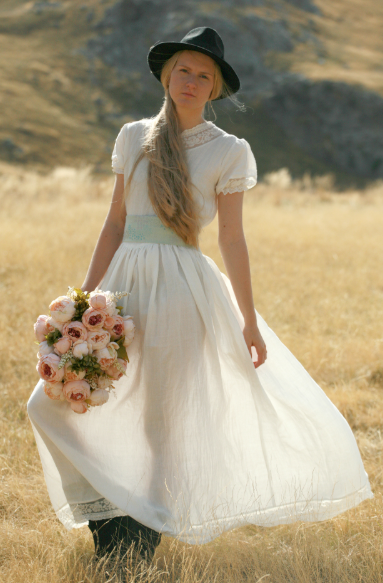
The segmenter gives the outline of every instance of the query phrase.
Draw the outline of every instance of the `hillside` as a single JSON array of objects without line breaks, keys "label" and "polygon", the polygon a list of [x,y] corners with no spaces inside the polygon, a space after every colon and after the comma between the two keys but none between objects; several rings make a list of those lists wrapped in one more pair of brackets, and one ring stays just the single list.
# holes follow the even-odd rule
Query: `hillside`
[{"label": "hillside", "polygon": [[99,172],[109,171],[111,150],[118,130],[127,121],[154,114],[160,107],[163,95],[161,86],[148,69],[145,57],[150,46],[158,40],[180,39],[191,28],[203,25],[217,29],[226,44],[226,58],[238,72],[242,82],[238,98],[248,106],[246,113],[238,112],[229,100],[212,105],[218,118],[208,117],[227,130],[249,140],[256,156],[261,174],[287,166],[294,177],[309,171],[314,174],[335,173],[340,182],[372,180],[383,176],[383,76],[382,3],[373,0],[269,0],[208,2],[181,0],[125,0],[43,1],[3,0],[0,4],[0,83],[1,89],[0,128],[0,160],[45,170],[58,165],[80,166],[91,162]]}]

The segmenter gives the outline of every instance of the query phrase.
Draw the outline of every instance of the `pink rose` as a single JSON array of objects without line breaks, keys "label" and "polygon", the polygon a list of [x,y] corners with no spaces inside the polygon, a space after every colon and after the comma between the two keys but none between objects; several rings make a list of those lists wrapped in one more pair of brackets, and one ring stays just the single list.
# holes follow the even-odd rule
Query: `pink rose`
[{"label": "pink rose", "polygon": [[62,332],[63,336],[67,336],[74,341],[82,340],[82,341],[87,339],[88,332],[85,326],[81,322],[77,321],[72,321],[63,325]]},{"label": "pink rose", "polygon": [[117,316],[109,317],[108,320],[108,324],[112,322],[109,321],[113,321],[112,325],[110,326],[107,325],[107,322],[105,322],[104,326],[110,330],[111,336],[118,339],[119,338],[123,335],[124,331],[124,321],[122,317],[118,315]]},{"label": "pink rose", "polygon": [[133,320],[131,316],[128,315],[123,317],[124,325],[124,333],[125,337],[123,343],[125,347],[130,345],[134,338],[136,328]]},{"label": "pink rose", "polygon": [[90,294],[89,303],[90,307],[96,310],[105,310],[106,308],[107,303],[105,295],[100,293],[92,293]]},{"label": "pink rose", "polygon": [[110,341],[110,333],[102,328],[101,330],[93,331],[89,332],[87,340],[90,345],[91,343],[92,350],[100,350],[103,348],[105,348]]},{"label": "pink rose", "polygon": [[87,402],[92,406],[99,406],[104,404],[108,401],[109,397],[109,392],[104,389],[96,389],[91,392],[90,398]]},{"label": "pink rose", "polygon": [[60,296],[52,301],[49,306],[50,311],[52,316],[57,322],[62,323],[72,320],[71,319],[74,315],[76,310],[74,301],[70,297],[66,296]]},{"label": "pink rose", "polygon": [[37,355],[38,358],[42,358],[40,357],[50,354],[54,352],[53,346],[49,346],[46,340],[39,343],[39,349]]},{"label": "pink rose", "polygon": [[45,337],[48,333],[49,331],[47,325],[48,316],[44,315],[39,315],[35,324],[34,325],[34,330],[36,338],[39,342],[41,342],[45,341]]},{"label": "pink rose", "polygon": [[61,355],[67,352],[70,348],[72,344],[72,340],[68,337],[66,336],[62,336],[57,342],[53,344],[54,347],[57,354]]},{"label": "pink rose", "polygon": [[71,408],[75,413],[82,414],[86,413],[88,410],[88,408],[86,404],[82,401],[77,402],[75,401],[71,401],[70,404]]},{"label": "pink rose", "polygon": [[63,324],[57,321],[52,317],[49,317],[46,322],[47,328],[49,333],[52,332],[54,332],[57,328],[61,333],[63,326]]},{"label": "pink rose", "polygon": [[64,377],[65,381],[71,381],[82,380],[85,376],[86,373],[84,369],[78,372],[78,373],[72,370],[72,366],[68,361],[64,366]]},{"label": "pink rose", "polygon": [[90,386],[88,382],[84,380],[73,381],[65,382],[63,386],[63,392],[66,399],[71,402],[73,401],[76,402],[84,401],[90,397]]},{"label": "pink rose", "polygon": [[117,343],[111,341],[108,346],[100,350],[94,352],[93,356],[94,355],[97,359],[100,365],[101,369],[105,370],[112,366],[115,361],[117,357],[117,351],[119,347]]},{"label": "pink rose", "polygon": [[45,382],[44,385],[44,391],[45,393],[50,399],[55,400],[65,400],[65,397],[63,393],[63,383],[61,382]]},{"label": "pink rose", "polygon": [[116,364],[117,363],[119,363],[123,368],[126,372],[127,365],[127,361],[120,358],[117,358],[113,365],[106,370],[106,373],[114,380],[118,380],[122,377],[124,373],[117,369]]},{"label": "pink rose", "polygon": [[59,356],[54,353],[50,353],[52,354],[45,355],[40,358],[36,366],[36,368],[40,376],[43,380],[53,382],[57,382],[62,380],[64,375],[64,368],[59,369],[58,366],[61,360]]},{"label": "pink rose", "polygon": [[74,357],[82,359],[83,357],[84,356],[89,354],[89,350],[87,341],[78,340],[73,344],[72,349],[72,350]]},{"label": "pink rose", "polygon": [[100,310],[96,310],[92,308],[88,308],[83,314],[82,318],[82,322],[87,329],[93,331],[99,330],[103,327],[107,314]]}]

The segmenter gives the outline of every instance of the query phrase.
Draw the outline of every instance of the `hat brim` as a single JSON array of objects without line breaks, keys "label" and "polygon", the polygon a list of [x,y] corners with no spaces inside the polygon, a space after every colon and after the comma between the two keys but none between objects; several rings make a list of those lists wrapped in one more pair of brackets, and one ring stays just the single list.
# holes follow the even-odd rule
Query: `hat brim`
[{"label": "hat brim", "polygon": [[[182,50],[194,50],[207,55],[217,62],[221,69],[222,74],[225,81],[228,85],[232,94],[236,93],[240,88],[240,80],[232,67],[225,61],[210,51],[199,46],[187,43],[168,41],[170,42],[159,42],[151,47],[147,56],[147,61],[150,69],[154,76],[161,82],[161,73],[164,63],[176,52]],[[225,96],[220,96],[214,100],[217,100],[225,98]]]}]

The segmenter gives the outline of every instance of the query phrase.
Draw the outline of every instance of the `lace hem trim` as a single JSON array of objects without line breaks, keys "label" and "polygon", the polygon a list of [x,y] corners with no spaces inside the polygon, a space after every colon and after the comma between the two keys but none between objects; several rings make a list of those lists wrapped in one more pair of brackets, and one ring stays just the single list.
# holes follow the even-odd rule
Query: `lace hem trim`
[{"label": "lace hem trim", "polygon": [[80,526],[90,520],[97,520],[117,517],[118,516],[124,516],[128,514],[123,511],[104,498],[101,498],[95,501],[85,503],[71,504],[67,505],[63,508],[57,511],[57,516],[66,528],[70,529],[77,526]]},{"label": "lace hem trim", "polygon": [[257,179],[251,176],[251,177],[242,178],[230,179],[229,180],[225,187],[218,191],[217,189],[217,195],[221,192],[225,195],[229,193],[240,192],[253,188],[257,184]]}]

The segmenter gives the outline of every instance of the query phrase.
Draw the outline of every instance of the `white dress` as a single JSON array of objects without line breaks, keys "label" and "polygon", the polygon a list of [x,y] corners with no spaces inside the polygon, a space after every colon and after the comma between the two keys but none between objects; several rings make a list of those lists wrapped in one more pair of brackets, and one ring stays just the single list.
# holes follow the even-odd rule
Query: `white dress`
[{"label": "white dress", "polygon": [[[129,360],[127,375],[115,383],[116,390],[107,403],[78,416],[65,403],[50,400],[43,392],[43,381],[38,382],[28,402],[28,411],[35,435],[50,498],[59,519],[69,529],[87,524],[88,519],[106,518],[126,514],[153,529],[193,544],[208,542],[226,530],[248,524],[269,526],[296,521],[315,521],[330,518],[373,496],[353,433],[347,422],[314,380],[256,312],[259,328],[267,346],[268,360],[256,370],[242,334],[244,323],[230,281],[210,258],[197,249],[168,244],[137,242],[121,242],[99,287],[104,290],[131,292],[122,301],[124,313],[132,316],[137,326],[135,339],[128,348]],[[256,164],[248,141],[227,133],[209,121],[183,132],[194,195],[201,209],[204,226],[212,222],[217,210],[217,194],[246,190],[256,185]],[[135,160],[147,119],[125,124],[117,136],[112,157],[113,170],[127,178]],[[147,159],[138,164],[127,200],[127,215],[155,215],[146,190]]]}]

